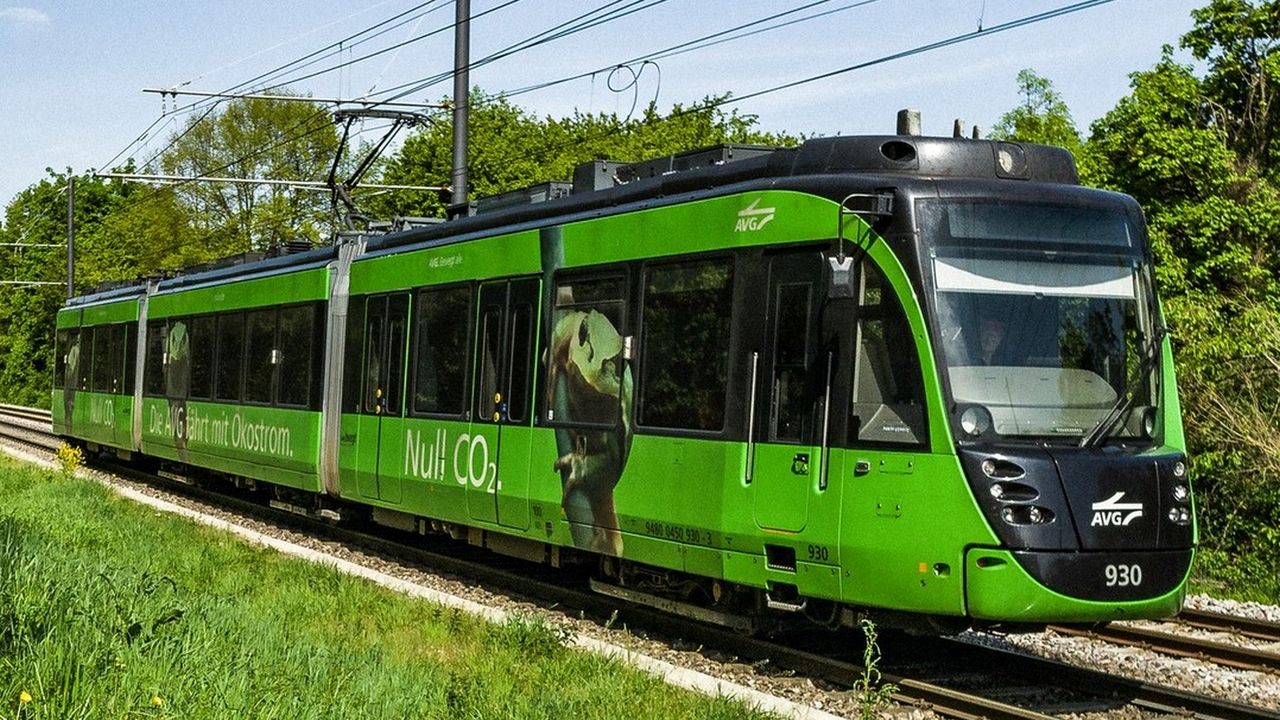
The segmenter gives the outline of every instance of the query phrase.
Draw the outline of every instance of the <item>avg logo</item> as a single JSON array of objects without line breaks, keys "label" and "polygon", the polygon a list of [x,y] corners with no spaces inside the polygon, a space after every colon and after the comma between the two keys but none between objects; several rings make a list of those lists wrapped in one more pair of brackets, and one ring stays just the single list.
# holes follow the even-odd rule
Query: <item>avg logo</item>
[{"label": "avg logo", "polygon": [[775,207],[762,208],[758,207],[761,198],[757,198],[749,205],[738,213],[734,232],[751,232],[761,230],[774,219]]},{"label": "avg logo", "polygon": [[1143,504],[1139,502],[1126,503],[1121,501],[1124,496],[1125,492],[1117,492],[1108,499],[1093,503],[1091,507],[1094,513],[1090,526],[1126,526],[1143,515]]}]

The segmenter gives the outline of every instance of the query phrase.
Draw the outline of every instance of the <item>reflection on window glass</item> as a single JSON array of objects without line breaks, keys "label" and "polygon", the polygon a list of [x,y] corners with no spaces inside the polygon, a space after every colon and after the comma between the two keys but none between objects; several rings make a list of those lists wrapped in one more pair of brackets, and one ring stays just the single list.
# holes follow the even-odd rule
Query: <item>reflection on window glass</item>
[{"label": "reflection on window glass", "polygon": [[625,366],[623,355],[624,282],[620,276],[587,280],[561,281],[556,288],[552,335],[548,355],[548,381],[552,397],[547,418],[555,422],[601,424],[612,424],[618,421],[622,394],[630,392],[629,370]]},{"label": "reflection on window glass", "polygon": [[164,357],[167,335],[167,327],[163,321],[149,323],[147,332],[146,355],[144,373],[144,393],[151,396],[162,396],[165,392],[165,376]]},{"label": "reflection on window glass", "polygon": [[387,359],[388,377],[385,390],[386,396],[385,411],[398,416],[402,413],[401,395],[404,379],[404,344],[407,309],[407,296],[402,295],[389,299],[390,308],[388,328],[388,355]]},{"label": "reflection on window glass", "polygon": [[63,387],[69,390],[74,390],[78,388],[81,359],[81,335],[79,331],[73,330],[68,332],[65,356],[65,364],[62,375]]},{"label": "reflection on window glass", "polygon": [[470,289],[465,286],[422,292],[417,303],[416,345],[413,407],[415,412],[460,415],[465,407],[465,391],[468,325],[470,314]]},{"label": "reflection on window glass", "polygon": [[216,399],[226,401],[239,401],[241,397],[241,379],[244,350],[244,315],[240,313],[229,315],[219,316],[217,322],[217,332],[218,336],[216,368]]},{"label": "reflection on window glass", "polygon": [[803,442],[811,439],[813,414],[814,388],[810,381],[810,360],[814,358],[815,351],[810,342],[810,324],[812,320],[811,283],[805,282],[779,283],[774,300],[774,368],[772,378],[773,407],[771,412],[770,440],[789,442]]},{"label": "reflection on window glass", "polygon": [[485,309],[481,322],[480,331],[481,347],[479,356],[480,370],[479,385],[475,409],[477,418],[486,421],[494,421],[495,395],[498,391],[497,374],[497,362],[500,349],[502,312],[500,307],[494,306]]},{"label": "reflection on window glass", "polygon": [[194,399],[207,400],[212,398],[214,370],[215,330],[215,318],[211,316],[204,316],[191,319],[189,327],[191,360],[190,359],[190,397]]},{"label": "reflection on window glass", "polygon": [[64,376],[66,369],[66,354],[68,350],[68,332],[65,330],[57,330],[55,336],[55,383],[57,387],[65,387]]},{"label": "reflection on window glass", "polygon": [[360,409],[362,367],[362,352],[364,348],[364,338],[366,297],[351,297],[348,307],[345,341],[345,350],[343,372],[342,413],[357,413]]},{"label": "reflection on window glass", "polygon": [[311,304],[281,308],[279,315],[279,378],[278,401],[281,405],[304,406],[308,404],[309,375],[313,350],[312,337],[315,309]]},{"label": "reflection on window glass", "polygon": [[247,317],[245,391],[245,402],[269,403],[271,399],[272,380],[275,368],[272,362],[275,336],[276,313],[274,309],[249,312]]},{"label": "reflection on window glass", "polygon": [[166,393],[168,397],[184,399],[188,397],[190,381],[190,348],[188,327],[189,319],[170,320],[165,348],[166,358],[165,378],[166,382]]},{"label": "reflection on window glass", "polygon": [[923,440],[925,420],[922,379],[915,343],[904,311],[879,269],[871,263],[864,261],[860,275],[860,283],[851,414],[849,426],[849,441],[916,444]]},{"label": "reflection on window glass", "polygon": [[727,259],[649,268],[646,273],[642,322],[642,364],[640,370],[640,424],[653,427],[696,430],[721,430],[724,424],[729,342],[732,312],[732,267]]},{"label": "reflection on window glass", "polygon": [[385,300],[371,303],[365,334],[366,345],[364,356],[364,386],[365,390],[364,409],[365,413],[379,413],[383,394],[383,332],[385,317]]},{"label": "reflection on window glass", "polygon": [[533,360],[532,349],[533,311],[530,304],[521,304],[512,309],[510,323],[510,355],[508,359],[507,370],[509,377],[507,397],[507,420],[514,422],[523,422],[527,417],[530,372]]},{"label": "reflection on window glass", "polygon": [[96,392],[112,392],[112,366],[115,348],[112,347],[112,328],[108,326],[101,326],[94,329],[94,346],[91,389]]}]

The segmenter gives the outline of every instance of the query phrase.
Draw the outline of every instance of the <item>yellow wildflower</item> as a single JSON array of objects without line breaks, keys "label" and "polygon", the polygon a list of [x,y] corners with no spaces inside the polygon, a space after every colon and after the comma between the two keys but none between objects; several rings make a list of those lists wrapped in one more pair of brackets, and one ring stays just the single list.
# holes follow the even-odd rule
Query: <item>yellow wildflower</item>
[{"label": "yellow wildflower", "polygon": [[153,695],[151,699],[151,704],[157,707],[162,706],[164,701],[159,695]]},{"label": "yellow wildflower", "polygon": [[24,690],[19,693],[19,700],[20,704],[25,704],[30,703],[33,699],[31,695],[26,691]]}]

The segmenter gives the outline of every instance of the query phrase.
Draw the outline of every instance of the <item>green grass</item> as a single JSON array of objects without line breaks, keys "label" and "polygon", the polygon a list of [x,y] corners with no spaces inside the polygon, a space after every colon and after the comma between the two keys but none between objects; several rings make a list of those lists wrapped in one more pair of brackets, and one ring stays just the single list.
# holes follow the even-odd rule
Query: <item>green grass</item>
[{"label": "green grass", "polygon": [[540,621],[523,617],[495,626],[450,609],[401,596],[330,568],[291,559],[240,543],[231,536],[121,500],[94,483],[0,460],[0,718],[614,718],[619,716],[717,718],[762,717],[733,702],[685,693],[615,661],[565,649],[562,633]]}]

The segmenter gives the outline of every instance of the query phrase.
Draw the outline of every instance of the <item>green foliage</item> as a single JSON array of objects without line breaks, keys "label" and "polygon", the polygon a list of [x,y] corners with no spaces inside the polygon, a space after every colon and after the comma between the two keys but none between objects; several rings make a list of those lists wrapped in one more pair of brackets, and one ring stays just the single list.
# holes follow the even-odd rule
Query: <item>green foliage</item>
[{"label": "green foliage", "polygon": [[1035,143],[1059,146],[1067,149],[1079,158],[1082,142],[1066,104],[1048,79],[1040,76],[1033,69],[1022,69],[1017,76],[1019,91],[1024,100],[1023,104],[1004,114],[992,129],[990,136],[996,139]]},{"label": "green foliage", "polygon": [[[168,174],[315,181],[325,179],[339,146],[339,136],[327,109],[304,102],[256,99],[239,99],[229,102],[224,110],[208,119],[194,116],[160,161]],[[329,195],[280,186],[218,183],[187,183],[176,189],[201,235],[219,246],[261,250],[274,248],[301,237],[314,243],[326,238],[331,212]]]}]

